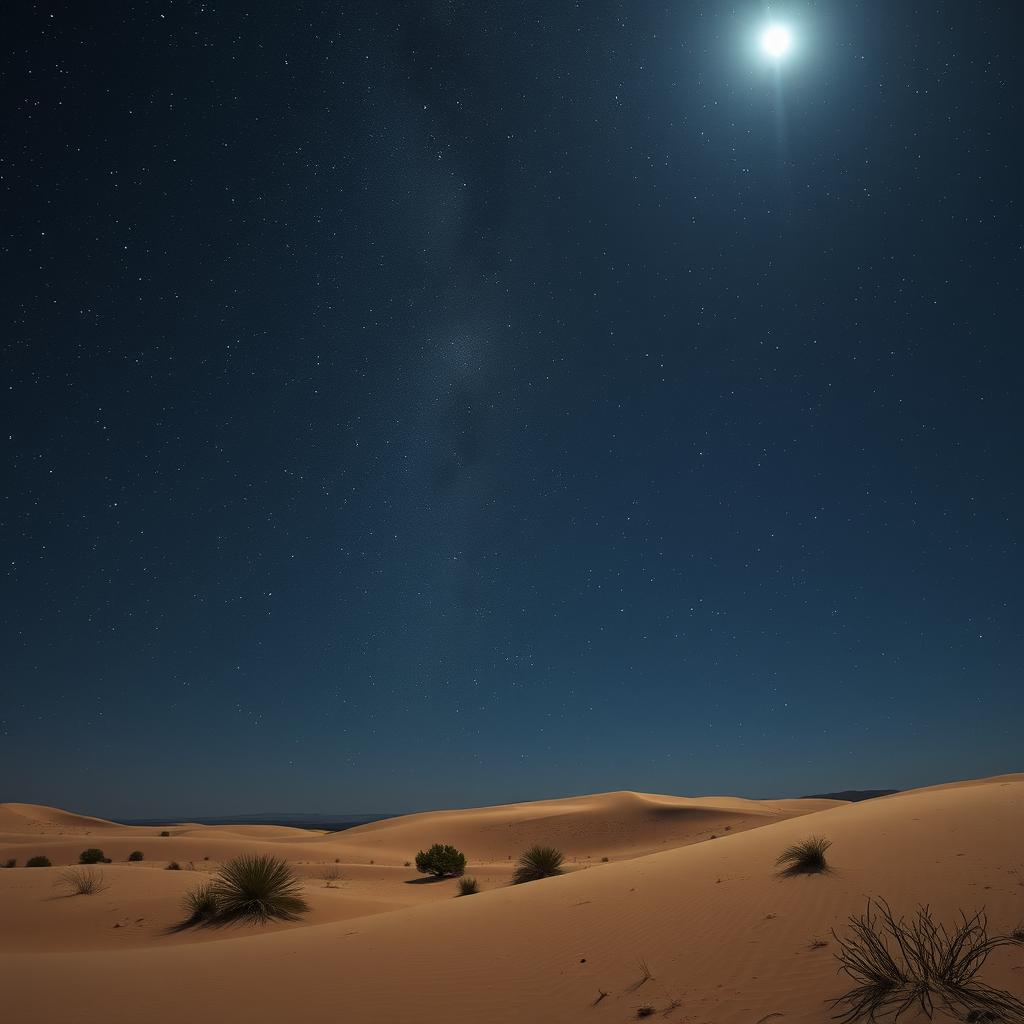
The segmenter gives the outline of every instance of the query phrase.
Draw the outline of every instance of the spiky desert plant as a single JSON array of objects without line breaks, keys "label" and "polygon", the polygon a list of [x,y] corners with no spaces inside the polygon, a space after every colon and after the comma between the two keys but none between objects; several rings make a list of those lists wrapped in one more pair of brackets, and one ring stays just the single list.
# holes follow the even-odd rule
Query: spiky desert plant
[{"label": "spiky desert plant", "polygon": [[1010,1024],[1024,1024],[1024,1003],[1009,993],[992,987],[975,979],[991,952],[998,947],[1015,943],[1010,936],[989,936],[983,910],[969,917],[961,911],[960,923],[949,930],[934,921],[928,905],[920,906],[909,921],[895,915],[886,900],[869,900],[864,914],[849,918],[850,935],[841,938],[832,932],[839,946],[839,969],[856,983],[850,991],[832,1001],[836,1019],[847,1024],[863,1019],[874,1021],[881,1014],[894,1013],[896,1018],[915,1005],[931,1020],[936,1007],[959,1019],[996,1020]]},{"label": "spiky desert plant", "polygon": [[807,874],[824,873],[830,870],[825,854],[832,845],[831,841],[821,836],[812,836],[786,848],[777,859],[776,866],[783,867],[782,874],[788,876]]},{"label": "spiky desert plant", "polygon": [[144,855],[142,851],[136,850],[130,853],[127,859],[130,862],[138,862],[144,860]]},{"label": "spiky desert plant", "polygon": [[416,854],[415,861],[417,871],[426,874],[432,874],[438,877],[461,875],[466,866],[466,859],[463,853],[453,846],[448,844],[434,844],[426,851],[420,851]]},{"label": "spiky desert plant", "polygon": [[26,862],[26,867],[48,867],[52,866],[48,857],[42,855],[38,855],[29,858]]},{"label": "spiky desert plant", "polygon": [[563,854],[554,847],[539,845],[535,845],[527,850],[520,856],[517,867],[513,875],[513,885],[562,874]]},{"label": "spiky desert plant", "polygon": [[60,882],[68,888],[71,895],[92,895],[105,889],[103,871],[92,867],[69,868],[61,873]]},{"label": "spiky desert plant", "polygon": [[458,887],[459,891],[458,895],[463,896],[477,894],[479,891],[477,880],[473,877],[467,877],[460,878]]},{"label": "spiky desert plant", "polygon": [[301,896],[301,884],[285,860],[269,855],[247,855],[237,857],[223,865],[213,886],[218,906],[218,920],[262,924],[272,920],[297,920],[299,915],[309,911],[309,906]]},{"label": "spiky desert plant", "polygon": [[213,883],[206,883],[186,894],[182,902],[183,908],[188,916],[181,926],[185,927],[200,925],[207,925],[215,923],[219,912],[219,903],[217,893]]},{"label": "spiky desert plant", "polygon": [[110,858],[106,857],[101,849],[97,848],[88,848],[81,852],[79,858],[79,863],[85,865],[100,863],[111,863]]}]

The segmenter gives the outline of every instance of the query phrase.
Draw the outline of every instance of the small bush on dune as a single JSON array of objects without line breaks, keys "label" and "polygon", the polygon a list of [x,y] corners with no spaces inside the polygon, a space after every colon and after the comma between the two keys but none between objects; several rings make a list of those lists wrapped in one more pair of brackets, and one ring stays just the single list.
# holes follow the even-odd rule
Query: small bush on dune
[{"label": "small bush on dune", "polygon": [[61,881],[70,891],[70,895],[91,895],[102,891],[105,887],[103,883],[103,871],[92,867],[66,869],[61,874]]},{"label": "small bush on dune", "polygon": [[176,861],[171,861],[166,865],[166,870],[181,870],[181,865]]},{"label": "small bush on dune", "polygon": [[170,835],[169,831],[162,831],[159,833],[160,837],[169,837]]},{"label": "small bush on dune", "polygon": [[87,865],[101,863],[109,863],[112,861],[105,856],[102,850],[97,848],[89,848],[80,852],[79,861],[80,864]]},{"label": "small bush on dune", "polygon": [[464,877],[459,880],[459,896],[464,896],[479,893],[479,888],[476,879],[472,877]]},{"label": "small bush on dune", "polygon": [[559,875],[563,873],[562,868],[564,858],[561,852],[554,847],[535,845],[521,855],[512,880],[514,885],[526,882]]},{"label": "small bush on dune", "polygon": [[325,887],[332,888],[336,887],[334,883],[340,880],[343,876],[341,869],[336,865],[329,865],[322,870],[319,877],[324,881]]},{"label": "small bush on dune", "polygon": [[961,914],[961,923],[950,931],[934,921],[928,906],[921,906],[909,922],[896,917],[885,900],[868,901],[865,914],[848,919],[852,936],[841,938],[833,932],[841,950],[836,955],[841,971],[855,982],[855,987],[832,1002],[836,1019],[847,1024],[894,1013],[896,1018],[916,1004],[929,1020],[937,1007],[957,1019],[1024,1023],[1024,1004],[1011,994],[974,979],[994,948],[1015,943],[1010,936],[988,936],[985,913]]},{"label": "small bush on dune", "polygon": [[4,862],[3,867],[6,868],[12,868],[16,867],[17,862],[15,858],[10,858]]},{"label": "small bush on dune", "polygon": [[40,855],[29,858],[26,862],[26,867],[48,867],[52,866],[48,857]]},{"label": "small bush on dune", "polygon": [[777,859],[776,866],[782,867],[782,875],[791,876],[805,874],[824,873],[830,870],[825,856],[826,852],[832,845],[830,840],[819,836],[812,836],[787,848]]},{"label": "small bush on dune", "polygon": [[466,866],[466,858],[460,851],[453,846],[446,844],[434,844],[426,851],[419,851],[415,858],[416,868],[418,872],[442,877],[462,874]]},{"label": "small bush on dune", "polygon": [[243,855],[223,865],[213,886],[218,906],[218,920],[225,922],[233,921],[263,924],[270,920],[297,920],[299,915],[309,911],[309,906],[300,894],[301,884],[285,861],[272,856],[258,855]]},{"label": "small bush on dune", "polygon": [[130,853],[127,859],[130,862],[138,862],[144,860],[144,855],[142,851],[136,850]]},{"label": "small bush on dune", "polygon": [[188,916],[182,927],[213,924],[217,920],[219,905],[215,886],[210,882],[185,895],[183,902],[183,908]]}]

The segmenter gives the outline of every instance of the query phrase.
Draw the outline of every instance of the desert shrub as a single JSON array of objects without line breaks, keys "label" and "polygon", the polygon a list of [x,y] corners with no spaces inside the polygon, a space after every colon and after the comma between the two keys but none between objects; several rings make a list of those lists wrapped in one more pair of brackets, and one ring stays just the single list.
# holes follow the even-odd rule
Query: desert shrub
[{"label": "desert shrub", "polygon": [[466,858],[460,851],[453,846],[446,844],[434,844],[426,851],[420,851],[416,854],[415,861],[417,872],[434,875],[440,877],[462,874],[466,866]]},{"label": "desert shrub", "polygon": [[300,894],[302,886],[285,860],[267,855],[243,855],[223,864],[213,887],[218,906],[218,920],[224,922],[235,921],[262,924],[270,920],[297,920],[299,915],[309,911],[309,906]]},{"label": "desert shrub", "polygon": [[1013,940],[1015,943],[1024,944],[1024,922],[1020,922],[1010,933],[1009,938]]},{"label": "desert shrub", "polygon": [[61,873],[60,880],[69,890],[71,895],[91,895],[102,891],[105,887],[103,883],[104,876],[102,871],[93,867],[69,868]]},{"label": "desert shrub", "polygon": [[144,860],[144,855],[142,851],[136,850],[130,853],[127,859],[130,862],[138,862]]},{"label": "desert shrub", "polygon": [[341,869],[336,865],[331,864],[324,868],[321,872],[320,877],[325,883],[325,887],[331,888],[336,886],[333,884],[340,880],[343,876]]},{"label": "desert shrub", "polygon": [[3,867],[6,868],[12,868],[16,867],[17,861],[15,858],[10,858],[4,862]]},{"label": "desert shrub", "polygon": [[464,896],[479,893],[479,888],[476,879],[472,877],[464,877],[459,879],[459,896]]},{"label": "desert shrub", "polygon": [[186,894],[183,900],[183,908],[188,916],[183,923],[183,927],[212,924],[216,922],[219,911],[219,903],[214,883],[207,883]]},{"label": "desert shrub", "polygon": [[170,836],[170,832],[168,831],[162,831],[159,833],[160,837],[168,837]]},{"label": "desert shrub", "polygon": [[517,867],[513,875],[513,885],[562,874],[563,855],[558,849],[549,846],[535,845],[526,851],[520,856]]},{"label": "desert shrub", "polygon": [[983,911],[968,917],[962,912],[960,923],[949,931],[941,924],[935,924],[928,906],[919,907],[911,921],[896,917],[884,899],[869,900],[865,914],[849,918],[850,936],[841,938],[833,932],[841,950],[835,955],[840,965],[839,969],[855,982],[855,987],[831,1003],[839,1011],[834,1018],[847,1024],[865,1018],[871,1021],[894,1012],[897,1018],[916,1004],[930,1020],[938,1007],[957,1019],[1024,1022],[1024,1003],[1012,995],[975,979],[993,949],[1015,942],[1010,936],[989,936]]},{"label": "desert shrub", "polygon": [[644,1018],[652,1016],[655,1014],[655,1007],[649,1004],[646,1004],[639,1007],[636,1012],[636,1018]]},{"label": "desert shrub", "polygon": [[181,870],[181,865],[176,861],[173,860],[166,865],[166,870]]},{"label": "desert shrub", "polygon": [[820,836],[812,836],[785,849],[776,861],[776,866],[783,867],[782,874],[788,876],[805,874],[824,873],[830,870],[825,856],[826,852],[832,845],[830,840]]},{"label": "desert shrub", "polygon": [[609,857],[607,856],[602,856],[601,861],[603,863],[608,863],[609,861]]},{"label": "desert shrub", "polygon": [[26,867],[48,867],[52,866],[48,857],[41,855],[30,857],[26,862]]},{"label": "desert shrub", "polygon": [[88,848],[81,852],[79,858],[79,863],[85,865],[101,863],[109,863],[112,861],[105,856],[102,850],[98,848]]}]

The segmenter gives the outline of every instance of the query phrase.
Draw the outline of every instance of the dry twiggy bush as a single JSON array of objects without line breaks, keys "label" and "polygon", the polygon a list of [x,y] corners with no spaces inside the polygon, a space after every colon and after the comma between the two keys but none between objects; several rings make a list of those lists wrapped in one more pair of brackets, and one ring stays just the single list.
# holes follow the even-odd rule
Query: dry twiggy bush
[{"label": "dry twiggy bush", "polygon": [[91,895],[99,892],[106,888],[104,884],[104,878],[102,870],[90,867],[71,868],[61,872],[60,883],[69,889],[71,895]]},{"label": "dry twiggy bush", "polygon": [[991,987],[975,977],[993,950],[1016,942],[1009,936],[989,936],[984,911],[968,916],[961,911],[960,923],[950,930],[935,922],[928,906],[921,906],[909,921],[895,915],[887,902],[881,899],[869,900],[865,914],[849,918],[850,935],[842,938],[832,932],[839,946],[839,969],[857,984],[848,992],[832,1001],[836,1019],[847,1024],[863,1019],[875,1021],[879,1015],[894,1014],[896,1018],[916,1005],[930,1019],[938,1008],[957,1018],[971,1020],[997,1020],[1006,1024],[1024,1024],[1024,1004],[1010,993]]}]

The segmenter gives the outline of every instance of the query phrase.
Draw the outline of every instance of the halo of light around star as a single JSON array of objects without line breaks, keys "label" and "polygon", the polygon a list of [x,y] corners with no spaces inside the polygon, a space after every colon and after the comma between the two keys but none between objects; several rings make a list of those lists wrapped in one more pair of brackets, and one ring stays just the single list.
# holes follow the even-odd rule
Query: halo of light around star
[{"label": "halo of light around star", "polygon": [[762,50],[770,57],[777,60],[786,56],[792,48],[793,42],[792,32],[786,25],[774,23],[767,26],[761,34],[760,42]]}]

